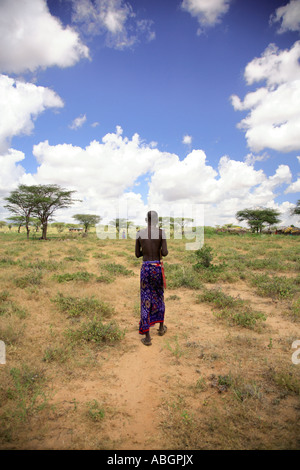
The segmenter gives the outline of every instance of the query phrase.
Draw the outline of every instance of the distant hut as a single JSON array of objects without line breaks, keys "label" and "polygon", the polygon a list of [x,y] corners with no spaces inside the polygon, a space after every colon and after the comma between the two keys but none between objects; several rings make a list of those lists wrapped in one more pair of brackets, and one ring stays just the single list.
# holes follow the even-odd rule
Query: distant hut
[{"label": "distant hut", "polygon": [[285,234],[296,235],[300,235],[300,228],[292,226],[288,226],[290,227],[287,227],[284,231]]}]

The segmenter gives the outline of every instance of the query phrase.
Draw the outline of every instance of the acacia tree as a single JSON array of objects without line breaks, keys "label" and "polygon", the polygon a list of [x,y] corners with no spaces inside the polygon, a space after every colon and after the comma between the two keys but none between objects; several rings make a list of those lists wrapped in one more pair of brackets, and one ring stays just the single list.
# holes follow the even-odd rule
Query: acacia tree
[{"label": "acacia tree", "polygon": [[13,226],[17,226],[18,228],[18,233],[20,233],[20,231],[21,227],[25,225],[25,220],[24,216],[14,216],[7,218],[7,219],[11,221],[10,225]]},{"label": "acacia tree", "polygon": [[299,199],[296,204],[295,208],[292,209],[291,214],[292,215],[300,215],[300,199]]},{"label": "acacia tree", "polygon": [[236,220],[241,221],[246,220],[252,231],[253,232],[261,233],[264,223],[266,223],[270,226],[276,224],[280,222],[279,216],[280,212],[275,209],[262,208],[258,209],[246,209],[236,212]]},{"label": "acacia tree", "polygon": [[72,195],[75,191],[66,190],[57,185],[53,184],[51,185],[35,185],[33,186],[19,185],[18,189],[11,192],[10,196],[4,199],[8,201],[8,203],[5,207],[19,219],[23,217],[27,232],[27,239],[29,236],[30,228],[29,230],[30,217],[31,215],[36,217],[40,220],[42,228],[42,239],[46,239],[48,222],[52,218],[54,213],[56,210],[68,207],[75,201],[72,199]]},{"label": "acacia tree", "polygon": [[178,217],[174,219],[174,222],[180,227],[182,235],[184,234],[184,230],[185,226],[194,221],[194,220],[195,219],[191,218]]},{"label": "acacia tree", "polygon": [[10,196],[4,198],[8,203],[4,207],[14,214],[14,217],[9,219],[22,222],[19,226],[19,232],[21,225],[25,225],[27,233],[27,239],[29,238],[29,234],[30,230],[29,226],[30,222],[30,217],[36,204],[34,186],[19,185],[17,189],[11,192]]},{"label": "acacia tree", "polygon": [[73,190],[66,190],[62,188],[58,185],[53,184],[51,185],[43,185],[35,186],[35,206],[33,210],[34,215],[38,217],[41,223],[42,229],[42,239],[47,239],[47,232],[48,222],[53,218],[53,214],[59,209],[67,208],[76,201],[72,199],[72,196],[75,191]]},{"label": "acacia tree", "polygon": [[127,227],[128,229],[128,222],[126,218],[116,218],[109,222],[109,225],[111,225],[115,227],[117,231],[118,234],[119,232],[121,227]]},{"label": "acacia tree", "polygon": [[100,222],[101,218],[101,217],[97,215],[87,214],[76,214],[72,216],[72,217],[80,223],[84,225],[85,229],[85,233],[87,232],[90,226],[93,226]]},{"label": "acacia tree", "polygon": [[53,222],[51,226],[56,228],[59,233],[63,232],[63,231],[65,227],[65,223],[61,222],[55,222],[54,224]]}]

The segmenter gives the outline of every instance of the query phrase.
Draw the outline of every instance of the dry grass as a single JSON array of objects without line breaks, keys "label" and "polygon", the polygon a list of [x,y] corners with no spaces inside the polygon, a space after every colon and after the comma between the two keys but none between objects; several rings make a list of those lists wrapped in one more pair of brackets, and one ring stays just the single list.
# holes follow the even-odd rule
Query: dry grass
[{"label": "dry grass", "polygon": [[168,287],[165,295],[167,335],[159,338],[152,329],[153,344],[149,349],[142,346],[138,332],[139,308],[139,275],[140,261],[134,259],[134,240],[98,240],[93,232],[87,237],[63,235],[49,231],[50,241],[25,240],[25,233],[0,233],[0,339],[6,343],[6,365],[0,365],[0,448],[6,449],[299,449],[300,364],[292,364],[292,342],[299,338],[299,247],[300,239],[296,237],[206,235],[205,243],[213,249],[212,266],[192,268],[198,262],[193,252],[184,251],[184,241],[169,239],[169,253],[165,266]]}]

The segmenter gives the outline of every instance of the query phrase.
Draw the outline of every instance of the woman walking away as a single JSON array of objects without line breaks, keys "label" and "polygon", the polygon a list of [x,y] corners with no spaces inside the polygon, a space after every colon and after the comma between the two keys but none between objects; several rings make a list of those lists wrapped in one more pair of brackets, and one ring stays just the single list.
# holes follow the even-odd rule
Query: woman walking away
[{"label": "woman walking away", "polygon": [[166,333],[167,328],[164,324],[165,311],[164,296],[164,289],[165,283],[163,267],[161,260],[162,256],[167,256],[168,252],[165,232],[157,227],[158,221],[158,214],[154,211],[148,211],[146,220],[148,227],[137,232],[136,240],[135,253],[137,258],[143,256],[143,262],[141,267],[140,280],[141,310],[141,316],[139,324],[139,333],[146,336],[141,340],[144,345],[151,346],[150,327],[157,323],[160,323],[158,334],[162,336]]}]

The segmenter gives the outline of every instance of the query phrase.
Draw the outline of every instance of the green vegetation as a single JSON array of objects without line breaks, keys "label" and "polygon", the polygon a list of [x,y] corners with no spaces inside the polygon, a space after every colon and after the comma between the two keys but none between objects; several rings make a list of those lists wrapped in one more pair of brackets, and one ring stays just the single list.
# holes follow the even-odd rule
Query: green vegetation
[{"label": "green vegetation", "polygon": [[171,289],[175,289],[181,287],[193,289],[199,289],[202,287],[202,283],[192,266],[188,266],[181,264],[170,264],[166,262],[164,263],[167,282],[167,287]]},{"label": "green vegetation", "polygon": [[42,272],[38,269],[31,269],[29,273],[19,277],[13,279],[14,284],[19,288],[23,289],[27,287],[33,287],[40,286],[42,281]]},{"label": "green vegetation", "polygon": [[81,298],[70,296],[65,296],[61,293],[58,293],[56,297],[52,301],[56,303],[61,311],[68,314],[69,317],[91,316],[98,315],[105,317],[109,317],[114,313],[114,309],[107,303],[100,301],[94,297],[85,297]]},{"label": "green vegetation", "polygon": [[280,276],[270,276],[262,274],[252,276],[251,282],[252,286],[256,287],[258,295],[266,297],[269,297],[281,299],[285,299],[292,298],[297,290],[297,286],[295,280],[288,278]]},{"label": "green vegetation", "polygon": [[60,283],[68,282],[72,281],[76,281],[89,282],[94,276],[94,275],[86,271],[77,271],[79,272],[72,273],[68,273],[53,275],[53,279]]},{"label": "green vegetation", "polygon": [[124,331],[121,330],[115,321],[104,324],[101,319],[100,319],[95,316],[94,318],[83,323],[76,329],[67,329],[65,333],[67,337],[76,342],[81,342],[79,341],[95,343],[99,345],[106,343],[114,343],[121,340],[124,335]]},{"label": "green vegetation", "polygon": [[10,384],[6,391],[6,400],[12,400],[15,404],[13,411],[11,412],[13,417],[23,421],[26,420],[29,415],[43,409],[47,403],[48,398],[43,390],[42,386],[45,380],[42,370],[32,369],[25,365],[20,368],[11,368],[9,372],[10,376]]},{"label": "green vegetation", "polygon": [[100,405],[97,400],[94,399],[94,400],[87,402],[87,405],[88,409],[87,414],[88,418],[92,420],[93,422],[97,422],[102,421],[105,416],[105,409],[102,407]]},{"label": "green vegetation", "polygon": [[218,318],[227,320],[230,324],[234,324],[252,329],[258,322],[265,321],[266,317],[263,313],[255,311],[243,300],[239,298],[234,298],[217,289],[207,290],[205,289],[198,297],[198,302],[206,302],[211,304],[218,309],[214,314]]},{"label": "green vegetation", "polygon": [[[134,258],[134,240],[101,240],[97,238],[95,228],[90,227],[88,237],[66,233],[62,236],[55,226],[49,225],[46,242],[33,238],[33,229],[28,243],[26,228],[4,227],[0,232],[0,338],[6,345],[6,365],[0,366],[0,440],[3,449],[46,448],[63,444],[64,448],[115,449],[133,442],[136,425],[141,423],[142,402],[131,400],[133,390],[155,394],[160,407],[151,409],[152,422],[147,447],[157,437],[161,449],[294,449],[299,447],[294,433],[299,419],[300,367],[292,363],[293,343],[298,337],[300,290],[299,236],[218,233],[211,227],[205,227],[205,245],[198,253],[185,250],[185,240],[168,240],[169,257],[164,261],[167,285],[165,293],[167,334],[161,338],[153,326],[151,352],[141,344],[137,329],[140,315],[139,276],[141,261]],[[151,373],[146,373],[147,381],[143,380],[144,361]]]},{"label": "green vegetation", "polygon": [[101,265],[101,269],[103,269],[109,272],[110,274],[115,275],[129,276],[133,276],[134,274],[132,270],[129,270],[122,265],[117,263],[107,263]]}]

